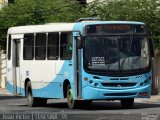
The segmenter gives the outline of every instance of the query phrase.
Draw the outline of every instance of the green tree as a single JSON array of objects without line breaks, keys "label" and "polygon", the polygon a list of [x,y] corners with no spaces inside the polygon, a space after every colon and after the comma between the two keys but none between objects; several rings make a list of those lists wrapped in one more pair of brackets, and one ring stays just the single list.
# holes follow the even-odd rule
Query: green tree
[{"label": "green tree", "polygon": [[114,20],[139,21],[146,23],[147,27],[148,25],[149,30],[154,38],[156,38],[153,40],[157,40],[155,39],[160,36],[160,2],[157,0],[104,0],[106,1],[100,0],[95,0],[95,1],[88,5],[89,6],[85,9],[87,10],[90,16],[98,16],[103,20]]},{"label": "green tree", "polygon": [[7,6],[3,7],[3,8],[0,12],[0,40],[6,40],[6,34],[9,27],[16,26],[26,25],[41,24],[55,22],[72,22],[84,16],[83,12],[83,6],[82,6],[75,0],[16,0],[14,4],[11,4]]}]

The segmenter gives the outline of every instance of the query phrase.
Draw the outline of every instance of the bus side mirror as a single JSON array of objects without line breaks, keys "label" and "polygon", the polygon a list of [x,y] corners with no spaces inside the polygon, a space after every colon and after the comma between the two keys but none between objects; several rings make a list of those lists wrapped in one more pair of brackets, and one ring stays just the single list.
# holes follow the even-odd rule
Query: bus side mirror
[{"label": "bus side mirror", "polygon": [[76,41],[76,45],[77,49],[81,49],[83,46],[83,37],[79,36],[77,36],[75,37]]},{"label": "bus side mirror", "polygon": [[150,37],[149,41],[150,47],[150,51],[151,57],[154,57],[154,43],[152,39]]}]

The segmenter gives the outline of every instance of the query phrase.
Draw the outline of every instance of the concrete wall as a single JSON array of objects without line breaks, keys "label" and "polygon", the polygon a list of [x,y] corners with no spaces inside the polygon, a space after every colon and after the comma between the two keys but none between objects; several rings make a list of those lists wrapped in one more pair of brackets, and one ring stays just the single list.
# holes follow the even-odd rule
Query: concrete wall
[{"label": "concrete wall", "polygon": [[6,55],[5,55],[3,50],[0,50],[0,88],[5,88],[6,86]]},{"label": "concrete wall", "polygon": [[152,94],[156,94],[160,93],[160,52],[158,51],[156,51],[155,54],[155,56],[153,60],[153,82],[152,86],[153,90],[152,88]]},{"label": "concrete wall", "polygon": [[2,7],[8,3],[8,0],[0,0],[0,9],[1,11]]}]

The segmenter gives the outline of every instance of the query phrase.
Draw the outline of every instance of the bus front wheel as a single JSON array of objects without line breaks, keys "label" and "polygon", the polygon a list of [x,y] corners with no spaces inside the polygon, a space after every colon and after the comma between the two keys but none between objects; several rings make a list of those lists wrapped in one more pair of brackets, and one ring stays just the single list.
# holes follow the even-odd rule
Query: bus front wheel
[{"label": "bus front wheel", "polygon": [[67,103],[69,108],[73,109],[78,107],[79,103],[79,101],[73,99],[73,95],[70,83],[67,87]]},{"label": "bus front wheel", "polygon": [[129,98],[127,99],[121,99],[121,106],[124,108],[132,108],[134,104],[134,98]]}]

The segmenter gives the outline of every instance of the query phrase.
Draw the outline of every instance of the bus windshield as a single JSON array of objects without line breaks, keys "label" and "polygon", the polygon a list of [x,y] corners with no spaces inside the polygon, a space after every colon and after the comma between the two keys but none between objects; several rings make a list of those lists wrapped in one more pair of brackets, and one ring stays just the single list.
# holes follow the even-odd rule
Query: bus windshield
[{"label": "bus windshield", "polygon": [[104,71],[108,70],[109,71],[115,71],[113,70],[119,71],[134,70],[146,68],[149,66],[149,54],[148,41],[147,36],[143,35],[98,35],[96,36],[89,36],[85,37],[85,43],[84,47],[85,55],[85,64],[88,69]]}]

